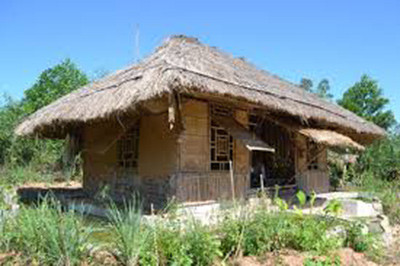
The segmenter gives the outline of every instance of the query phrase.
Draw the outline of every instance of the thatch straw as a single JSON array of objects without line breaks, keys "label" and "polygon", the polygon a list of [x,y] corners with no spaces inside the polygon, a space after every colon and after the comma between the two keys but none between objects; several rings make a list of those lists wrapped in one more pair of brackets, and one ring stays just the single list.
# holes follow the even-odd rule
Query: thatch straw
[{"label": "thatch straw", "polygon": [[363,146],[354,141],[350,138],[348,137],[333,131],[327,130],[323,130],[307,128],[308,129],[303,129],[299,130],[299,133],[307,137],[313,141],[320,144],[330,147],[336,147],[345,149],[347,148],[351,148],[355,150],[361,151],[365,149]]},{"label": "thatch straw", "polygon": [[176,91],[189,93],[191,92],[222,95],[254,103],[272,111],[299,117],[305,120],[318,121],[326,127],[334,128],[354,134],[371,138],[377,138],[384,135],[385,131],[377,126],[334,104],[326,101],[311,93],[306,92],[297,86],[259,69],[241,59],[237,59],[219,50],[200,43],[197,39],[180,36],[170,38],[150,56],[141,63],[118,72],[90,85],[69,94],[41,109],[29,117],[16,128],[16,134],[21,135],[38,135],[44,137],[63,137],[74,124],[109,118],[124,113],[135,108],[141,102]]}]

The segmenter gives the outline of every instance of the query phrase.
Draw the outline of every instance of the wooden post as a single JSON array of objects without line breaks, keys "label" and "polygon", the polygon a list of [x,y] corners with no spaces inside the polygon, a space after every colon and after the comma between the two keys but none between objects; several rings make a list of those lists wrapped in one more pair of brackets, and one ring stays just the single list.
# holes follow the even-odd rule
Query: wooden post
[{"label": "wooden post", "polygon": [[263,194],[264,190],[264,185],[263,174],[260,174],[260,181],[261,191]]},{"label": "wooden post", "polygon": [[196,201],[201,201],[201,196],[200,181],[200,177],[196,177],[197,183],[197,194],[198,200]]},{"label": "wooden post", "polygon": [[261,168],[261,184],[262,192],[264,192],[265,185],[264,182],[264,178],[266,175],[265,165],[263,164]]},{"label": "wooden post", "polygon": [[229,161],[230,171],[230,176],[231,184],[232,198],[233,202],[235,199],[235,188],[234,181],[233,166],[232,160]]}]

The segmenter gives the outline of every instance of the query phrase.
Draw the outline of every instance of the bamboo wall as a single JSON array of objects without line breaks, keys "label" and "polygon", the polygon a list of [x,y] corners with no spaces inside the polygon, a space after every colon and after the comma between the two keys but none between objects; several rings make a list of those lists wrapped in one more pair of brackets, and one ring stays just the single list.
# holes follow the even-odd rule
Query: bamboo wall
[{"label": "bamboo wall", "polygon": [[[105,186],[109,187],[117,198],[123,195],[131,195],[135,190],[142,194],[146,205],[153,203],[156,207],[162,207],[170,197],[175,196],[179,201],[186,202],[226,199],[232,199],[231,175],[229,171],[210,171],[210,129],[209,102],[191,99],[182,99],[182,119],[183,129],[178,135],[169,129],[167,113],[142,116],[140,120],[139,152],[138,167],[136,171],[132,172],[122,171],[117,163],[117,141],[125,129],[116,121],[88,124],[84,130],[83,138],[84,180],[83,185],[86,190],[95,193]],[[306,169],[306,138],[296,135],[295,146],[295,165],[297,181],[300,187],[308,192],[312,190],[323,192],[329,188],[329,182],[326,165],[326,151],[320,154],[319,162],[326,167],[315,171]],[[250,153],[240,141],[234,140],[233,153],[234,193],[236,197],[245,197],[250,187],[249,173],[250,169]],[[234,111],[235,119],[247,127],[248,121],[248,112],[240,109]],[[125,121],[124,126],[129,125],[129,121]]]},{"label": "bamboo wall", "polygon": [[318,169],[308,169],[309,162],[307,159],[307,140],[304,136],[298,135],[296,137],[296,181],[298,188],[308,193],[315,191],[317,193],[324,193],[329,191],[330,187],[329,177],[329,173],[327,161],[327,151],[326,147],[320,147],[321,152],[317,155],[318,159]]},{"label": "bamboo wall", "polygon": [[113,121],[109,121],[106,123],[98,123],[87,126],[84,130],[84,145],[83,149],[84,169],[84,174],[83,183],[85,190],[89,191],[96,192],[107,186],[111,191],[112,196],[118,200],[122,197],[131,196],[135,191],[142,195],[146,205],[152,203],[159,207],[166,201],[169,194],[169,179],[177,169],[177,144],[176,137],[168,128],[168,121],[166,113],[158,115],[149,115],[141,117],[140,121],[139,138],[139,153],[138,166],[136,171],[129,171],[118,167],[117,158],[117,141],[124,131],[120,123]]},{"label": "bamboo wall", "polygon": [[[210,127],[209,106],[208,102],[189,99],[185,99],[182,110],[183,125],[185,130],[181,134],[179,140],[180,153],[179,172],[174,178],[173,183],[176,189],[175,193],[179,201],[199,201],[232,198],[231,179],[229,171],[210,171]],[[238,197],[244,197],[247,191],[249,184],[248,176],[249,166],[249,152],[241,142],[235,140],[233,149],[234,155],[233,163],[234,173],[235,195]],[[243,111],[237,110],[235,114],[236,119],[243,124],[247,124],[247,113]]]}]

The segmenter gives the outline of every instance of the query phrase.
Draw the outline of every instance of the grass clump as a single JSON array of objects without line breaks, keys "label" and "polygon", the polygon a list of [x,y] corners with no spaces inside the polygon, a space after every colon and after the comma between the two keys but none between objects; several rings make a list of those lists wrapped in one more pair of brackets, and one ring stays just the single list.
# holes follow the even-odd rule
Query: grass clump
[{"label": "grass clump", "polygon": [[136,200],[129,201],[131,202],[126,202],[122,208],[118,208],[113,202],[111,205],[109,216],[110,221],[109,228],[113,237],[110,238],[111,242],[112,252],[119,262],[125,265],[135,265],[139,262],[139,257],[142,248],[145,244],[147,240],[148,232],[142,225],[142,216]]},{"label": "grass clump", "polygon": [[2,228],[2,237],[0,241],[0,246],[3,252],[10,252],[15,251],[21,254],[26,263],[35,263],[43,265],[78,265],[89,257],[88,241],[89,237],[92,232],[92,228],[84,225],[82,219],[71,211],[63,212],[60,205],[56,202],[48,199],[36,207],[22,207],[15,217],[10,217],[3,222]]}]

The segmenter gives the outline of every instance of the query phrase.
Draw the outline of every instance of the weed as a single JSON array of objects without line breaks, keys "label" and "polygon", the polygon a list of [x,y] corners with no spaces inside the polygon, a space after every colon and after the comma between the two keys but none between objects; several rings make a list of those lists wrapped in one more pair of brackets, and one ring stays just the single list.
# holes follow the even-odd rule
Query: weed
[{"label": "weed", "polygon": [[22,207],[16,217],[6,221],[3,227],[3,235],[7,241],[7,245],[2,241],[2,247],[8,251],[15,250],[24,254],[25,257],[40,264],[53,265],[77,265],[88,257],[88,239],[93,230],[91,227],[84,226],[82,219],[70,211],[62,212],[60,204],[46,198],[37,208],[26,207]]},{"label": "weed", "polygon": [[111,245],[116,251],[114,253],[116,258],[125,265],[136,265],[139,260],[139,256],[143,245],[146,241],[148,236],[147,231],[142,228],[142,217],[140,209],[140,206],[134,198],[132,201],[126,202],[122,208],[118,208],[115,203],[111,203],[110,207],[109,218],[111,223],[109,227],[113,236]]}]

